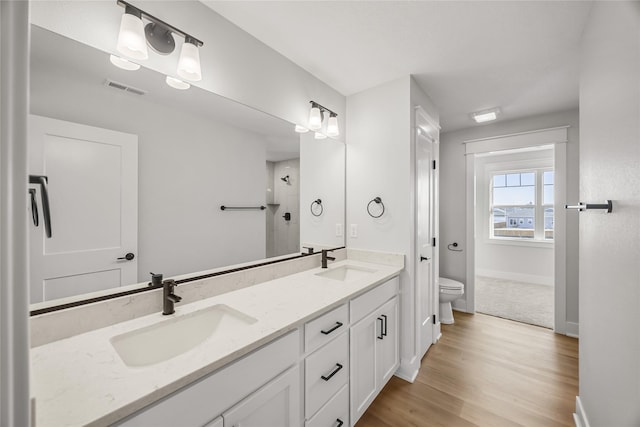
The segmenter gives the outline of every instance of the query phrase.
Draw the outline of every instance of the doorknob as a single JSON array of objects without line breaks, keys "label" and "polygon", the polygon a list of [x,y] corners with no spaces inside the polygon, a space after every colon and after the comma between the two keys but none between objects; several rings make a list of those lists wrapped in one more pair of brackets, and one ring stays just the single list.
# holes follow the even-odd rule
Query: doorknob
[{"label": "doorknob", "polygon": [[420,260],[421,262],[427,260],[431,259],[430,258],[422,256],[420,256]]},{"label": "doorknob", "polygon": [[135,255],[133,253],[129,252],[124,257],[120,257],[116,259],[119,260],[125,260],[130,261],[134,259],[135,257]]}]

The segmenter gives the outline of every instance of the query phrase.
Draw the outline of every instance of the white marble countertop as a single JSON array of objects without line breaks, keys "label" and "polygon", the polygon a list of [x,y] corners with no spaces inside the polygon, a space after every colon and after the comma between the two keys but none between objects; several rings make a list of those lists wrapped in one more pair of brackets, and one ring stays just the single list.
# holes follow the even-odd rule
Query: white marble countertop
[{"label": "white marble countertop", "polygon": [[[31,352],[31,388],[36,400],[36,427],[55,426],[108,425],[131,414],[157,400],[212,372],[331,309],[399,274],[401,267],[350,260],[330,264],[330,269],[346,265],[365,267],[376,271],[354,281],[344,282],[316,276],[323,269],[317,268],[185,305],[176,304],[176,314],[163,317],[160,306],[157,313],[33,348]],[[256,323],[243,327],[243,333],[219,339],[209,339],[191,350],[166,361],[149,366],[132,368],[125,365],[108,340],[114,336],[197,311],[216,304],[225,304],[256,319]]]}]

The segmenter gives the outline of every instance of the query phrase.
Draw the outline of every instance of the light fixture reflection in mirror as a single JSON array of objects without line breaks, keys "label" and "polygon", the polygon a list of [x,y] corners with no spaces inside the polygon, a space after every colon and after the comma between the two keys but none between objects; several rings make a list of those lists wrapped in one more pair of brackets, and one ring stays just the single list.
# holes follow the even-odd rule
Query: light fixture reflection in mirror
[{"label": "light fixture reflection in mirror", "polygon": [[[303,229],[309,199],[302,196],[305,190],[315,198],[328,191],[343,190],[344,176],[324,190],[308,186],[325,184],[326,178],[305,175],[300,163],[300,134],[293,132],[292,124],[195,87],[179,96],[165,84],[166,76],[142,67],[134,73],[114,67],[105,60],[110,55],[38,27],[31,27],[31,113],[71,123],[136,135],[138,140],[138,159],[137,248],[122,247],[107,260],[108,266],[100,271],[111,271],[126,263],[137,263],[137,272],[132,280],[115,282],[99,288],[84,289],[84,279],[79,280],[80,292],[66,293],[54,291],[60,280],[34,280],[31,284],[34,309],[47,309],[61,303],[89,298],[97,289],[102,294],[131,289],[146,289],[147,271],[160,271],[166,278],[244,263],[264,262],[268,255],[267,241],[277,236],[268,236],[268,220],[277,221],[282,230],[290,230],[295,221]],[[85,234],[79,221],[69,220],[67,225],[60,224],[62,208],[55,199],[61,180],[51,180],[50,193],[56,238],[64,234],[65,227],[80,233],[86,247],[93,245],[86,238],[100,227],[89,227]],[[299,256],[301,231],[290,234],[298,239],[294,244],[270,244],[275,254],[286,257]],[[265,211],[224,212],[217,209],[221,205],[268,205]],[[336,238],[333,232],[321,239],[315,237],[308,243],[335,247],[344,246],[344,237]],[[342,161],[338,170],[344,170],[344,144],[331,141],[332,162]],[[323,146],[314,147],[309,161],[320,173],[324,159]],[[42,242],[44,246],[32,245],[36,250],[74,252],[61,247],[54,250],[55,241],[35,238],[32,242]],[[117,90],[104,85],[105,79],[121,82],[128,87],[140,89],[141,96],[125,89]],[[99,200],[102,191],[89,188],[86,199]],[[115,261],[130,251],[136,255],[132,261]],[[282,219],[285,207],[292,214],[293,222]],[[339,210],[344,216],[344,205],[332,203],[332,211]],[[294,177],[291,186],[279,179],[287,175]],[[274,172],[270,180],[266,168],[270,163]],[[286,206],[288,199],[297,200],[296,206]],[[300,191],[300,196],[290,197],[290,191]],[[29,232],[41,232],[42,227],[32,227]],[[331,230],[335,229],[335,222],[343,220],[332,219]],[[338,161],[335,146],[342,153]],[[289,251],[277,253],[278,246]],[[65,143],[64,139],[56,139],[55,144]]]}]

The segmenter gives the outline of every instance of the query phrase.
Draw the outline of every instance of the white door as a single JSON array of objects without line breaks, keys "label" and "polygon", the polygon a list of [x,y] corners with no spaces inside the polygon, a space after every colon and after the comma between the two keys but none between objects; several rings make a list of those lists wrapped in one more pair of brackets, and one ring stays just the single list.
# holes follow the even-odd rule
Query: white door
[{"label": "white door", "polygon": [[302,420],[301,406],[300,377],[299,366],[295,367],[286,372],[223,414],[224,427],[296,427],[300,425]]},{"label": "white door", "polygon": [[[30,191],[34,195],[29,199],[30,233],[31,302],[39,302],[116,287],[137,282],[137,136],[129,134],[31,115],[29,126],[29,157]],[[48,193],[49,215],[45,216],[46,207],[43,203],[45,192]],[[127,254],[133,254],[133,259],[127,259]]]},{"label": "white door", "polygon": [[434,163],[435,141],[419,128],[416,135],[416,201],[417,205],[416,220],[417,224],[416,253],[416,311],[418,315],[418,329],[419,353],[420,359],[426,352],[433,341],[433,330],[434,300],[437,296],[434,290],[436,279],[434,275],[435,236],[433,176],[435,167]]}]

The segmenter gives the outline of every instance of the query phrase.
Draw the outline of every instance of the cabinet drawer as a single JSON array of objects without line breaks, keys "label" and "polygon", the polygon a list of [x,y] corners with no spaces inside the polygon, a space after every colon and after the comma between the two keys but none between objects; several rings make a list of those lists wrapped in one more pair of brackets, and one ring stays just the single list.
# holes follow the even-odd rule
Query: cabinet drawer
[{"label": "cabinet drawer", "polygon": [[354,299],[350,303],[350,318],[351,324],[354,324],[363,318],[368,314],[399,293],[399,277],[395,277],[362,295]]},{"label": "cabinet drawer", "polygon": [[345,304],[305,324],[305,352],[308,354],[349,328],[348,316],[348,306]]},{"label": "cabinet drawer", "polygon": [[340,426],[345,427],[349,427],[349,389],[348,385],[344,385],[336,395],[332,397],[328,403],[322,408],[318,412],[315,416],[305,423],[305,427],[336,427]]},{"label": "cabinet drawer", "polygon": [[305,359],[305,417],[310,418],[344,385],[348,383],[349,373],[348,338],[348,333],[343,333],[340,337],[329,343]]}]

